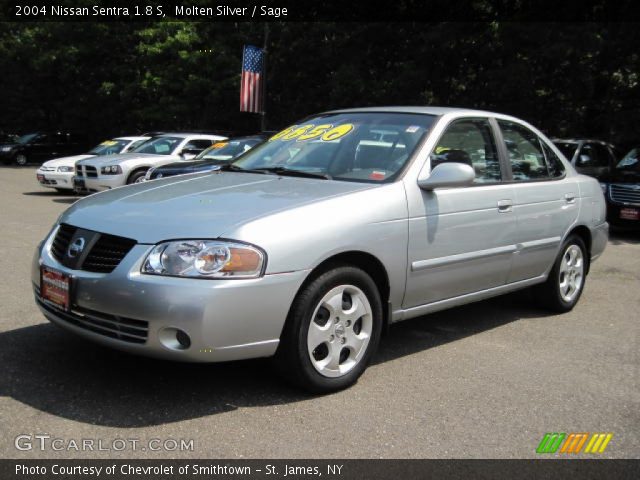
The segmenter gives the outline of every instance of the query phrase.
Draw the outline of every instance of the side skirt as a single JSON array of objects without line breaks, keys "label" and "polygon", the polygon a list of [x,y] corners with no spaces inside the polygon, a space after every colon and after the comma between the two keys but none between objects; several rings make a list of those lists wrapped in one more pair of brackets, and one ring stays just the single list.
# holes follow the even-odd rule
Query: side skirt
[{"label": "side skirt", "polygon": [[540,276],[529,279],[516,282],[505,285],[463,295],[418,306],[407,309],[393,310],[391,317],[391,323],[393,323],[428,314],[454,307],[474,302],[483,300],[521,289],[544,282],[549,274],[545,274]]}]

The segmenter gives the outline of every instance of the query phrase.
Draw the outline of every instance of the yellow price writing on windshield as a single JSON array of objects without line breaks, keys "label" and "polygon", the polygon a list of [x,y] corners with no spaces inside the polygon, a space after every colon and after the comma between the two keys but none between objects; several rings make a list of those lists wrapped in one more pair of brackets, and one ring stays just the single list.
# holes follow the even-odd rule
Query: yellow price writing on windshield
[{"label": "yellow price writing on windshield", "polygon": [[354,124],[343,124],[335,127],[331,124],[327,124],[317,125],[310,124],[300,126],[294,125],[278,133],[269,139],[269,141],[280,140],[287,141],[291,140],[304,141],[314,139],[319,139],[323,141],[332,141],[337,140],[351,132],[354,128]]}]

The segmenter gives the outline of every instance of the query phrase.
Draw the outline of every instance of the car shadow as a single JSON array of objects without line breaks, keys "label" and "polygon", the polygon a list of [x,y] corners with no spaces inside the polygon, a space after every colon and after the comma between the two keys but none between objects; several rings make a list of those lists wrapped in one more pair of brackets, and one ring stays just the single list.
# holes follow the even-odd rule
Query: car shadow
[{"label": "car shadow", "polygon": [[49,191],[41,191],[23,192],[22,194],[26,196],[51,197],[53,202],[63,204],[73,204],[82,197],[74,193],[60,192],[53,190]]},{"label": "car shadow", "polygon": [[14,169],[14,170],[30,168],[37,167],[39,168],[42,165],[39,163],[28,163],[24,165],[8,164],[4,164],[0,163],[0,169]]},{"label": "car shadow", "polygon": [[[0,333],[0,396],[8,396],[46,413],[89,424],[124,428],[153,426],[202,417],[244,408],[285,404],[310,399],[309,395],[289,385],[274,374],[271,361],[264,359],[216,364],[192,364],[163,361],[130,355],[99,346],[68,333],[49,323],[36,325]],[[393,325],[383,340],[373,364],[378,364],[444,344],[524,318],[540,315],[515,295],[462,307]]]},{"label": "car shadow", "polygon": [[618,229],[611,226],[609,234],[609,243],[615,245],[636,244],[640,244],[640,230],[628,230]]},{"label": "car shadow", "polygon": [[70,196],[74,196],[74,193],[59,192],[53,189],[49,190],[25,192],[21,193],[26,196],[34,196],[53,197]]}]

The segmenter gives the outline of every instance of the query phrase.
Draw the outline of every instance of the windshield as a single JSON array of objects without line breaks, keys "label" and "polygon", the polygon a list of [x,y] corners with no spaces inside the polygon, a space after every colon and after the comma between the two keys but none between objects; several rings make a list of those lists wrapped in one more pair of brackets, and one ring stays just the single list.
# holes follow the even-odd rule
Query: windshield
[{"label": "windshield", "polygon": [[623,158],[616,166],[616,170],[633,171],[640,171],[640,147],[638,147],[633,149],[629,152]]},{"label": "windshield", "polygon": [[140,153],[160,155],[170,155],[175,149],[184,139],[180,137],[166,137],[157,137],[147,141],[132,151],[135,153]]},{"label": "windshield", "polygon": [[111,140],[108,140],[101,143],[88,152],[88,154],[95,155],[111,155],[120,153],[124,147],[128,144],[129,140],[122,140],[115,139]]},{"label": "windshield", "polygon": [[32,140],[36,138],[38,134],[37,133],[33,133],[31,134],[27,134],[22,136],[17,139],[17,143],[20,144],[24,144],[28,143]]},{"label": "windshield", "polygon": [[397,177],[436,118],[432,115],[399,113],[338,113],[312,117],[275,135],[267,142],[254,148],[232,164],[237,169],[258,170],[297,171],[339,180],[375,183],[391,181]]},{"label": "windshield", "polygon": [[573,157],[578,146],[578,144],[570,142],[554,142],[555,145],[568,160],[571,161]]},{"label": "windshield", "polygon": [[251,149],[256,145],[263,141],[260,139],[248,139],[244,140],[231,140],[227,142],[219,142],[214,144],[210,147],[199,154],[194,160],[230,160],[237,157],[243,153]]}]

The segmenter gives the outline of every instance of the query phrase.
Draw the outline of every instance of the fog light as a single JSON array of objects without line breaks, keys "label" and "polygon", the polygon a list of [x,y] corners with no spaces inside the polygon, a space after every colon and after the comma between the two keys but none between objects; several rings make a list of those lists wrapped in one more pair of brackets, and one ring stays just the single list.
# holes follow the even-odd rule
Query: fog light
[{"label": "fog light", "polygon": [[177,330],[176,337],[177,340],[180,345],[185,349],[189,348],[191,344],[190,337],[184,332],[180,330]]},{"label": "fog light", "polygon": [[189,335],[185,332],[179,329],[173,328],[163,328],[159,333],[159,340],[162,344],[164,346],[172,350],[184,350],[188,349],[191,345],[191,341]]}]

